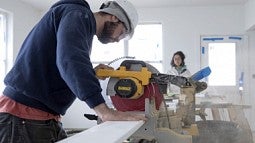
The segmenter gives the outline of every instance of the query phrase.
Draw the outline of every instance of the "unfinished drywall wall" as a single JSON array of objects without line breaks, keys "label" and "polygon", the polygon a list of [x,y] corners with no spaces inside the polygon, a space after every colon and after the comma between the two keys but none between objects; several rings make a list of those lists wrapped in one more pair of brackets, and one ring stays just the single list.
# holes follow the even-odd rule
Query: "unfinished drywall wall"
[{"label": "unfinished drywall wall", "polygon": [[255,9],[255,0],[248,0],[246,4],[245,5],[245,30],[251,30],[253,29],[254,31],[255,27],[255,15],[254,17]]}]

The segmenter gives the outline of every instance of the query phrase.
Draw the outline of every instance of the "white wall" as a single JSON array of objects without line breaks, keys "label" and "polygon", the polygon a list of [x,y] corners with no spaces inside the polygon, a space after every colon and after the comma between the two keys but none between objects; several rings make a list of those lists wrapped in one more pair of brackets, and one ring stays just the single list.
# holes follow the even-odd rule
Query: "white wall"
[{"label": "white wall", "polygon": [[254,17],[255,9],[255,0],[249,0],[245,5],[245,29],[247,30],[251,29],[255,29],[255,15]]},{"label": "white wall", "polygon": [[248,75],[248,89],[249,95],[248,93],[248,98],[252,106],[253,106],[251,110],[248,111],[248,120],[253,131],[255,130],[255,121],[254,123],[255,117],[255,110],[254,106],[255,94],[255,90],[254,86],[255,82],[255,62],[253,62],[255,59],[254,52],[255,54],[255,15],[254,17],[255,11],[255,0],[249,0],[245,5],[245,30],[247,30],[247,35],[249,39],[248,46],[248,60],[249,62],[247,64],[249,68]]},{"label": "white wall", "polygon": [[29,32],[38,20],[40,16],[40,15],[39,11],[38,11],[32,7],[27,5],[23,3],[18,0],[1,0],[0,3],[0,8],[8,12],[12,15],[13,15],[12,20],[13,18],[13,42],[14,40],[13,47],[13,56],[15,60],[15,58],[22,43],[24,39]]},{"label": "white wall", "polygon": [[163,62],[165,68],[168,68],[173,53],[178,50],[182,50],[186,55],[187,59],[186,60],[187,66],[190,68],[191,72],[196,72],[200,67],[200,39],[200,35],[229,34],[244,34],[244,6],[232,5],[234,6],[225,6],[203,7],[189,7],[165,8],[145,9],[139,10],[140,18],[140,22],[151,22],[158,21],[162,22],[163,26],[163,47],[164,51]]},{"label": "white wall", "polygon": [[76,99],[74,103],[67,111],[66,115],[62,117],[63,127],[66,128],[89,128],[97,124],[97,123],[94,119],[93,121],[89,120],[83,116],[85,113],[88,114],[95,114],[95,112],[91,109],[88,107],[86,103],[81,101],[78,99]]},{"label": "white wall", "polygon": [[249,64],[248,62],[249,69],[250,69],[248,73],[249,78],[249,95],[248,95],[253,106],[252,110],[250,112],[250,117],[249,119],[252,129],[255,130],[255,106],[254,102],[255,100],[255,87],[254,89],[255,81],[255,55],[255,30],[248,32],[249,40],[249,47],[248,51],[249,55],[248,54],[249,60]]}]

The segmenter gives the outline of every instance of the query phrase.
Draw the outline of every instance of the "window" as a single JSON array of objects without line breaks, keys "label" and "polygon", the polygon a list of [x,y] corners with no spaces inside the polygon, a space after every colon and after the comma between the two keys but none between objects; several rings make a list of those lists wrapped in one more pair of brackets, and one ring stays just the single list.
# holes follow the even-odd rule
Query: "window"
[{"label": "window", "polygon": [[3,81],[4,76],[6,73],[6,60],[7,52],[6,35],[6,17],[5,13],[1,12],[0,13],[0,68],[1,66],[0,71],[0,79],[1,81],[0,86],[0,90],[2,91],[4,86]]},{"label": "window", "polygon": [[97,37],[95,36],[94,38],[92,52],[90,57],[93,64],[97,64],[96,65],[100,63],[107,64],[111,61],[115,59],[127,55],[124,52],[124,41],[122,40],[117,43],[102,44],[96,39]]},{"label": "window", "polygon": [[12,40],[11,35],[9,31],[10,23],[11,23],[9,19],[10,18],[8,13],[4,11],[1,11],[1,8],[0,11],[0,91],[2,91],[4,87],[4,85],[3,80],[10,67],[12,64],[12,49],[8,47],[12,47],[11,40]]},{"label": "window", "polygon": [[238,82],[237,81],[239,75],[238,73],[242,72],[241,66],[237,67],[241,62],[242,64],[242,59],[239,57],[243,57],[243,56],[239,54],[242,54],[243,45],[242,44],[243,39],[242,36],[205,36],[201,38],[201,60],[202,68],[206,66],[210,67],[212,71],[207,80],[209,86],[236,86]]},{"label": "window", "polygon": [[235,86],[236,82],[236,63],[235,65],[236,59],[236,44],[234,43],[209,43],[208,54],[208,59],[209,65],[210,67],[213,71],[210,76],[208,80],[209,85],[215,86],[219,85],[224,86]]},{"label": "window", "polygon": [[133,57],[137,60],[142,60],[149,63],[154,66],[161,72],[162,72],[162,25],[160,24],[141,24],[136,27],[135,32],[131,40],[121,40],[121,41],[117,43],[105,44],[101,44],[95,37],[93,42],[93,46],[91,56],[91,60],[94,65],[98,65],[96,64],[101,63],[107,64],[109,63],[113,60],[123,57]]},{"label": "window", "polygon": [[129,42],[128,47],[128,55],[133,56],[136,58],[136,59],[145,61],[150,64],[156,68],[161,72],[162,72],[162,25],[160,24],[146,24],[142,25],[138,25],[136,29],[135,33],[133,37]]}]

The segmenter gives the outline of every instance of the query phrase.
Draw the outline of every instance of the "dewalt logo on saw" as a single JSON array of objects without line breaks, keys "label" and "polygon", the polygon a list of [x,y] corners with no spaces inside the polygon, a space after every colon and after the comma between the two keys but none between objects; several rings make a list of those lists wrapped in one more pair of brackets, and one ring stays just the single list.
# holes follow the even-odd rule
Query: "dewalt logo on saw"
[{"label": "dewalt logo on saw", "polygon": [[129,78],[119,79],[117,83],[115,84],[114,89],[119,96],[123,98],[127,98],[136,99],[140,97],[143,93],[143,86],[142,88],[140,81],[136,79],[131,77],[127,77]]},{"label": "dewalt logo on saw", "polygon": [[122,91],[131,91],[132,88],[131,87],[119,86],[118,85],[117,90]]}]

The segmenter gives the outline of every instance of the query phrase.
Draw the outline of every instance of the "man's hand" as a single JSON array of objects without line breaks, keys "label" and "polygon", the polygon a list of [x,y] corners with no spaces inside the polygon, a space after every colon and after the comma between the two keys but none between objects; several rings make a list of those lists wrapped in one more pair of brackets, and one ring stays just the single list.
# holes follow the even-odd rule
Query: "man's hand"
[{"label": "man's hand", "polygon": [[139,114],[132,113],[126,112],[117,111],[109,108],[106,104],[103,103],[99,105],[94,108],[94,109],[96,113],[103,122],[108,121],[134,121],[141,120],[145,121],[147,120],[144,114],[143,115]]},{"label": "man's hand", "polygon": [[[98,69],[106,69],[113,70],[114,68],[107,65],[102,64],[98,64],[100,65],[97,65],[94,69],[96,73]],[[104,80],[108,77],[101,77],[97,76],[97,78],[101,80]]]}]

